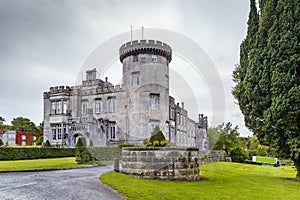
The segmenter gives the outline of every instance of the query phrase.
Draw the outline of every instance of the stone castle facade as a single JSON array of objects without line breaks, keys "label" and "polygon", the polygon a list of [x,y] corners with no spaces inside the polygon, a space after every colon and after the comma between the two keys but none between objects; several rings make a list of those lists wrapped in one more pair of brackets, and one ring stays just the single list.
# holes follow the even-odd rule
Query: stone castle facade
[{"label": "stone castle facade", "polygon": [[87,140],[87,145],[100,146],[110,146],[122,143],[127,143],[142,144],[144,140],[149,139],[155,126],[159,126],[165,136],[173,145],[180,146],[188,146],[197,147],[201,150],[207,150],[208,144],[206,132],[207,128],[207,117],[199,114],[199,119],[195,121],[189,118],[187,110],[184,109],[184,104],[175,103],[175,99],[169,95],[169,64],[172,59],[172,50],[170,46],[160,41],[148,40],[141,40],[129,42],[121,46],[119,50],[119,56],[120,60],[123,65],[123,81],[122,85],[114,85],[107,80],[109,79],[102,80],[97,78],[97,73],[96,69],[86,71],[86,80],[83,80],[81,85],[69,87],[68,86],[50,87],[50,91],[44,92],[44,141],[49,140],[52,146],[58,146],[66,145],[70,147],[74,147],[79,136],[83,137]]}]

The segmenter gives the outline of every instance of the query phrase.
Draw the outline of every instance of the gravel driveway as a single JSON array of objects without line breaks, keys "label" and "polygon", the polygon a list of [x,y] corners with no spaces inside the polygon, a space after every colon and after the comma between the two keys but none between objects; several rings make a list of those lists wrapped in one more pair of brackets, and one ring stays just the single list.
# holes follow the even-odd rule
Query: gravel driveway
[{"label": "gravel driveway", "polygon": [[24,172],[4,173],[0,173],[0,200],[53,200],[57,199],[62,200],[104,200],[125,199],[116,192],[99,181],[98,177],[102,174],[113,170],[113,166],[101,166],[97,167],[85,168],[78,169],[60,170],[37,172]]}]

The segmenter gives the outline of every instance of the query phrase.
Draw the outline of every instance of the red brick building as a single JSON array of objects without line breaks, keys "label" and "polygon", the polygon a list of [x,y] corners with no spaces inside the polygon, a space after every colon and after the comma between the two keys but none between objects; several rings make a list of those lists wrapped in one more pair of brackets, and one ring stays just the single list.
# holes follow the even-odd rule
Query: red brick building
[{"label": "red brick building", "polygon": [[21,146],[36,146],[36,143],[39,138],[39,137],[43,136],[43,135],[42,131],[41,133],[33,132],[18,132],[17,130],[16,135],[16,145]]}]

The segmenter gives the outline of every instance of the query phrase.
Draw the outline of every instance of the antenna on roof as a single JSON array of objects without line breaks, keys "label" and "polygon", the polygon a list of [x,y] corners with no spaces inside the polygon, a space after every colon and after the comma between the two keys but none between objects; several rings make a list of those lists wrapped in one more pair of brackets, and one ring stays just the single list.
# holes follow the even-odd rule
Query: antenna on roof
[{"label": "antenna on roof", "polygon": [[143,40],[144,31],[144,27],[142,25],[142,38]]}]

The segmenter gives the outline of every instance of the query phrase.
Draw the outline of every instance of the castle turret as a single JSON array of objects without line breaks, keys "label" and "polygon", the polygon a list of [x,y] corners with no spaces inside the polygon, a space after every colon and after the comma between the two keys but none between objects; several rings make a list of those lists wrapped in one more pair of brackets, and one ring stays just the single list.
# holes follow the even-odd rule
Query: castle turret
[{"label": "castle turret", "polygon": [[137,140],[149,139],[151,132],[155,126],[159,126],[167,136],[168,132],[167,122],[169,118],[168,114],[169,112],[169,64],[172,59],[172,49],[166,44],[160,41],[148,40],[142,40],[138,41],[133,41],[122,45],[119,51],[120,55],[120,60],[123,64],[123,83],[126,89],[127,106],[128,123],[127,128],[128,140]]}]

